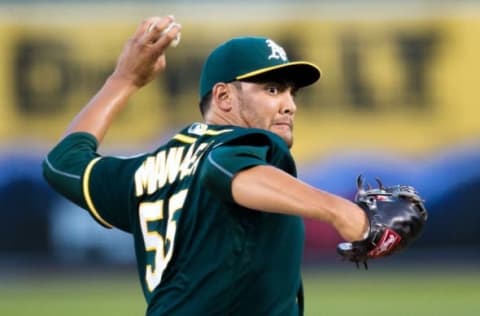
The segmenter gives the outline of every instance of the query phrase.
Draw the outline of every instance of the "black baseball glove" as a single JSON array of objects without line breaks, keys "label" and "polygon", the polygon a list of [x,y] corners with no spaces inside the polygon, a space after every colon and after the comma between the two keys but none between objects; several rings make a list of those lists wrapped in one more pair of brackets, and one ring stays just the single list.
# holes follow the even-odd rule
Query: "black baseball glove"
[{"label": "black baseball glove", "polygon": [[337,247],[337,251],[344,260],[348,260],[356,263],[357,267],[361,261],[367,269],[367,260],[389,255],[407,247],[420,236],[427,219],[427,212],[424,206],[422,199],[413,187],[399,185],[385,188],[378,178],[377,182],[380,187],[373,189],[369,187],[365,188],[363,182],[363,176],[357,177],[357,193],[354,201],[364,210],[368,218],[370,226],[365,238],[357,241],[340,243]]}]

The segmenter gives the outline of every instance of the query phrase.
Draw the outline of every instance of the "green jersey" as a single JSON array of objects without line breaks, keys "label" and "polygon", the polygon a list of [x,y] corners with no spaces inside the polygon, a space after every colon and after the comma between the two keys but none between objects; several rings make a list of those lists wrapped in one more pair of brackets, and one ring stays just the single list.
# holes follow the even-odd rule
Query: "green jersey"
[{"label": "green jersey", "polygon": [[195,123],[186,127],[155,151],[128,158],[101,156],[96,152],[97,142],[91,134],[75,133],[65,138],[46,157],[43,165],[45,178],[58,192],[89,211],[98,222],[107,227],[116,227],[133,235],[139,276],[148,306],[147,315],[289,315],[300,315],[304,312],[300,269],[304,238],[304,223],[300,217],[252,210],[241,206],[234,201],[231,189],[232,178],[241,170],[260,165],[272,165],[296,177],[296,168],[288,147],[280,137],[265,130]]}]

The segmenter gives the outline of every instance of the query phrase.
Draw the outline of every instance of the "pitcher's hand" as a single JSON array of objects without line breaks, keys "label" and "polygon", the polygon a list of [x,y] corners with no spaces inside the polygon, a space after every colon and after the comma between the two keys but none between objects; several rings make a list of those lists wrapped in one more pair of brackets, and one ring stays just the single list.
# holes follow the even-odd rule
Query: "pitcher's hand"
[{"label": "pitcher's hand", "polygon": [[[179,35],[181,25],[175,22],[173,16],[167,16],[163,17],[152,17],[145,20],[141,23],[134,34],[126,43],[119,57],[114,71],[111,77],[124,81],[138,88],[141,88],[151,81],[161,72],[165,69],[166,63],[165,52],[169,46]],[[167,32],[162,32],[168,28]],[[168,26],[173,23],[172,27]]]}]

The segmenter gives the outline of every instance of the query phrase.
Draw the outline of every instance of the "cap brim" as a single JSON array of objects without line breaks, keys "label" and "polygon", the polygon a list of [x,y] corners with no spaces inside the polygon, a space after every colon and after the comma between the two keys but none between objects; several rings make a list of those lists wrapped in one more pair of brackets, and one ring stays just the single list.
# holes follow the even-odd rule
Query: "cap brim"
[{"label": "cap brim", "polygon": [[299,88],[310,85],[317,81],[321,76],[321,70],[313,63],[302,61],[297,61],[295,62],[291,62],[275,66],[259,69],[236,77],[236,80],[259,79],[273,79],[271,80],[279,79],[288,80],[294,82],[296,87]]}]

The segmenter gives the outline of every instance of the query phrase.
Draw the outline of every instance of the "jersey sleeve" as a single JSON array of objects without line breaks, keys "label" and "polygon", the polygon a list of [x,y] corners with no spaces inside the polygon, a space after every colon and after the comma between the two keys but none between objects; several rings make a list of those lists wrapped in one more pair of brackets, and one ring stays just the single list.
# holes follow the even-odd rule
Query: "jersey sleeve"
[{"label": "jersey sleeve", "polygon": [[131,222],[132,210],[134,206],[133,189],[133,179],[135,171],[141,162],[140,156],[133,158],[125,158],[105,156],[106,157],[99,157],[91,161],[85,170],[82,181],[83,192],[88,209],[94,218],[106,227],[113,226],[125,231],[131,232]]},{"label": "jersey sleeve", "polygon": [[227,201],[234,202],[231,187],[232,180],[237,173],[243,170],[260,165],[272,165],[289,173],[296,176],[295,164],[288,148],[281,139],[277,139],[275,135],[270,135],[264,132],[254,132],[228,140],[209,151],[200,170],[200,180],[208,190],[215,192],[217,196],[223,197]]},{"label": "jersey sleeve", "polygon": [[113,226],[125,231],[130,231],[131,185],[132,173],[123,171],[135,168],[139,163],[137,158],[124,159],[113,157],[106,157],[99,155],[96,151],[98,144],[93,135],[86,133],[74,133],[63,139],[47,156],[43,162],[43,174],[48,183],[59,193],[81,207],[89,211],[95,220],[102,225],[108,228]]},{"label": "jersey sleeve", "polygon": [[91,135],[86,133],[75,133],[66,137],[55,146],[48,154],[42,162],[43,175],[45,179],[55,191],[81,207],[87,209],[87,205],[83,196],[82,185],[82,176],[89,162],[98,157],[98,154],[96,153],[97,143],[96,139]]}]

